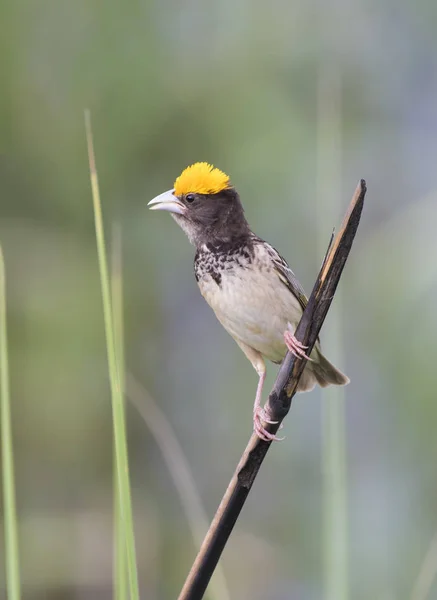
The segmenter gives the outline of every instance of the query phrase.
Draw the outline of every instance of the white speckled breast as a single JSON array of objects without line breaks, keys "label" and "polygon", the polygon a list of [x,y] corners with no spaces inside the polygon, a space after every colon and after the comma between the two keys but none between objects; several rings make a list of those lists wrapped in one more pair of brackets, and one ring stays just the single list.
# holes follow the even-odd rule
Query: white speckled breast
[{"label": "white speckled breast", "polygon": [[225,252],[212,251],[205,247],[199,250],[195,262],[195,273],[201,293],[213,310],[221,323],[232,336],[253,348],[273,362],[280,362],[285,355],[286,351],[283,335],[289,321],[295,328],[302,314],[302,308],[298,300],[281,279],[272,259],[272,252],[277,253],[270,246],[260,243],[254,243],[251,248],[243,247]]}]

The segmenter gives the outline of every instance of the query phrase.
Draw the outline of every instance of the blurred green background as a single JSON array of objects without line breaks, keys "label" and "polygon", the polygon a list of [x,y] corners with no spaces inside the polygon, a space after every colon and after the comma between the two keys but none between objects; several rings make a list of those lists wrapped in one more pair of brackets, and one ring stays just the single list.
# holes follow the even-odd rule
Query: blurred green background
[{"label": "blurred green background", "polygon": [[[208,516],[212,517],[251,431],[251,414],[257,374],[199,295],[192,272],[193,249],[169,215],[147,212],[146,202],[171,186],[184,167],[198,160],[209,161],[228,173],[241,195],[251,226],[283,253],[309,293],[334,226],[338,226],[359,178],[366,178],[369,190],[361,226],[322,336],[326,354],[351,376],[344,403],[347,469],[347,563],[350,599],[420,598],[413,591],[437,527],[436,421],[437,293],[437,135],[437,4],[431,0],[336,1],[183,1],[3,1],[0,22],[0,236],[7,268],[11,384],[23,592],[26,599],[95,599],[112,597],[112,425],[101,300],[82,109],[91,108],[107,239],[110,244],[114,222],[122,230],[127,368],[153,397],[177,435]],[[272,447],[221,561],[231,599],[313,599],[326,598],[326,556],[336,531],[326,549],[323,482],[327,406],[342,400],[316,391],[296,397],[284,427],[285,441]],[[175,599],[194,557],[195,548],[175,484],[148,425],[128,403],[131,468],[141,598]],[[0,561],[0,597],[5,597],[3,555]],[[268,385],[272,383],[278,367],[270,364]],[[437,584],[432,585],[428,598],[437,598]]]}]

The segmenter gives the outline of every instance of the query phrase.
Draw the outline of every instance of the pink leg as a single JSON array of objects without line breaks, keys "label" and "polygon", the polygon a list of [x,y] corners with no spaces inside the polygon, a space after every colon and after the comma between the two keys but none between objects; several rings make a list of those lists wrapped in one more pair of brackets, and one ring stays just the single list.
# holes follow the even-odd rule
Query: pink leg
[{"label": "pink leg", "polygon": [[297,340],[292,331],[292,328],[290,324],[288,324],[288,328],[284,334],[284,340],[286,345],[288,349],[295,357],[300,358],[304,358],[308,360],[312,361],[313,359],[306,355],[305,350],[309,346],[305,346]]},{"label": "pink leg", "polygon": [[262,421],[272,424],[277,423],[277,421],[273,421],[269,419],[269,415],[265,409],[261,406],[262,392],[266,374],[266,370],[259,372],[259,378],[254,405],[253,414],[254,431],[258,436],[261,439],[265,441],[279,441],[283,439],[267,431],[262,425]]}]

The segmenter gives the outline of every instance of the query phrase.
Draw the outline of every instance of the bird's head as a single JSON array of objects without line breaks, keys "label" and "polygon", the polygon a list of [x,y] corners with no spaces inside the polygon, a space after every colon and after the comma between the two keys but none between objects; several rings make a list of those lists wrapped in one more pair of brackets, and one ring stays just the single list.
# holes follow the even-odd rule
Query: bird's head
[{"label": "bird's head", "polygon": [[238,238],[249,234],[249,229],[238,194],[225,173],[205,162],[198,162],[186,168],[175,181],[173,189],[159,195],[148,203],[151,210],[164,210],[170,212],[176,221],[185,232],[192,243],[198,247],[204,244],[210,243],[215,245],[229,243]]}]

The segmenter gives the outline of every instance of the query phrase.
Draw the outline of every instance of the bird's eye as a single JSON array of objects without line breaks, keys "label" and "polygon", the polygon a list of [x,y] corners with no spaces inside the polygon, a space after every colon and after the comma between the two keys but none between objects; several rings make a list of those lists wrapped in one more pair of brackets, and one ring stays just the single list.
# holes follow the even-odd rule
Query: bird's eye
[{"label": "bird's eye", "polygon": [[188,194],[185,196],[185,200],[189,203],[192,203],[195,199],[195,195],[193,194]]}]

